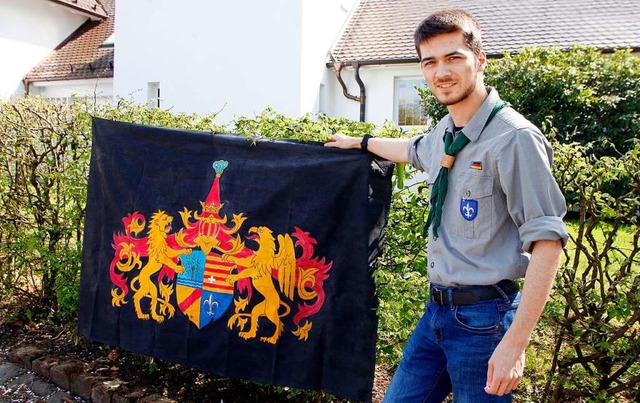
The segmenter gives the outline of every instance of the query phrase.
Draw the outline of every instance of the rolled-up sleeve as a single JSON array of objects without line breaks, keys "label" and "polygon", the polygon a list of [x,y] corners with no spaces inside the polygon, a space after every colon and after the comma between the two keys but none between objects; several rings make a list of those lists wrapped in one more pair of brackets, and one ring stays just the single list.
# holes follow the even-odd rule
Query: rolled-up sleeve
[{"label": "rolled-up sleeve", "polygon": [[561,240],[564,247],[568,238],[567,230],[562,219],[566,213],[566,202],[551,172],[552,156],[552,148],[540,133],[530,129],[520,129],[513,132],[511,137],[500,151],[498,158],[498,169],[500,177],[500,184],[506,196],[507,208],[518,229],[524,252],[531,252],[532,245],[539,240]]},{"label": "rolled-up sleeve", "polygon": [[409,143],[407,151],[409,163],[415,168],[422,171],[426,171],[429,163],[428,159],[427,146],[427,140],[428,140],[426,135],[419,135],[412,138]]}]

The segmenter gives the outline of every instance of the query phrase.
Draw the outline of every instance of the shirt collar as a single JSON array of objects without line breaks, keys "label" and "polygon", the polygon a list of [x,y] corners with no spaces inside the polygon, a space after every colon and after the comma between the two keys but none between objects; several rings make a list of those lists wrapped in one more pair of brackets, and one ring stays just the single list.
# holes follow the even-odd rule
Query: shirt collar
[{"label": "shirt collar", "polygon": [[[500,100],[499,94],[494,88],[487,86],[488,94],[487,98],[484,101],[473,117],[463,129],[462,132],[468,137],[471,142],[477,141],[494,107]],[[450,115],[447,115],[447,130],[453,133],[454,127],[453,121]]]}]

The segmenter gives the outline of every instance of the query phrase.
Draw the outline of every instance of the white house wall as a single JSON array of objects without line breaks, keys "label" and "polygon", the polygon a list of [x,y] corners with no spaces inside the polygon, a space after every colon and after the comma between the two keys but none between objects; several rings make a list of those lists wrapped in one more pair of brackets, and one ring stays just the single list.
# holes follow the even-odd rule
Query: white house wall
[{"label": "white house wall", "polygon": [[38,95],[47,98],[71,100],[73,98],[86,99],[90,101],[105,102],[111,102],[113,95],[113,78],[96,78],[98,79],[61,81],[35,82],[30,85],[30,92],[34,95]]},{"label": "white house wall", "polygon": [[54,48],[64,40],[88,19],[85,15],[71,13],[69,9],[44,0],[1,0],[0,5],[0,53],[2,60],[0,64],[0,99],[5,100],[14,97],[20,97],[24,95],[23,77],[34,67],[52,52]]},{"label": "white house wall", "polygon": [[[224,2],[204,0],[193,0],[186,3],[172,0],[137,0],[133,1],[118,1],[116,9],[116,34],[114,90],[116,95],[142,102],[148,100],[147,89],[158,83],[160,89],[161,107],[185,112],[202,114],[220,111],[219,121],[227,122],[237,116],[250,116],[261,113],[269,105],[282,114],[297,116],[317,109],[317,98],[324,67],[323,63],[331,43],[337,36],[347,14],[339,8],[343,0],[247,0],[240,2]],[[314,14],[326,21],[313,20]]]},{"label": "white house wall", "polygon": [[[418,63],[404,65],[360,66],[360,76],[365,85],[366,95],[365,121],[381,125],[387,120],[394,121],[394,94],[396,78],[422,77]],[[358,121],[360,117],[360,106],[358,102],[347,99],[343,94],[342,88],[336,78],[334,69],[328,69],[326,79],[328,84],[326,103],[320,107],[327,115],[347,118]],[[354,69],[350,68],[343,68],[342,75],[351,95],[359,96],[360,89],[355,80]]]},{"label": "white house wall", "polygon": [[355,0],[303,0],[302,19],[301,81],[300,113],[311,112],[315,113],[322,112],[323,102],[323,96],[327,84],[326,77],[327,70],[325,64],[328,52],[333,44],[337,39],[346,22],[349,12],[355,4]]}]

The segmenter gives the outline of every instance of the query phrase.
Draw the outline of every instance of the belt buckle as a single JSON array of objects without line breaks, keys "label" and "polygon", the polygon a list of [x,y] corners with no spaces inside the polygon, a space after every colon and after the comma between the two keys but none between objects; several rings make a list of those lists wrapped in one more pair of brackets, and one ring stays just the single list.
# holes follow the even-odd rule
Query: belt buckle
[{"label": "belt buckle", "polygon": [[[444,296],[444,290],[438,289],[437,287],[433,287],[432,295],[432,299],[437,303],[440,305],[445,305]],[[438,296],[438,298],[435,297]]]}]

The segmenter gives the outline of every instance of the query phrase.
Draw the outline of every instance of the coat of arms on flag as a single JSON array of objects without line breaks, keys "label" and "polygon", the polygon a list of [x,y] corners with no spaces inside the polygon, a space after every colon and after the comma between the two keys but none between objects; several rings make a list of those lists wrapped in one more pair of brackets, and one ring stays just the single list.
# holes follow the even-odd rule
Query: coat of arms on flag
[{"label": "coat of arms on flag", "polygon": [[370,400],[373,381],[377,320],[372,265],[380,250],[390,202],[392,164],[355,150],[348,151],[288,141],[261,141],[253,145],[243,137],[167,129],[95,119],[84,238],[78,328],[81,336],[129,350],[217,374],[271,384],[322,390],[355,400]]},{"label": "coat of arms on flag", "polygon": [[[200,328],[221,317],[234,301],[235,312],[228,320],[228,327],[240,329],[239,335],[244,338],[256,337],[259,320],[264,317],[276,327],[271,337],[261,337],[262,341],[275,344],[283,330],[282,317],[290,314],[295,296],[307,303],[299,305],[293,321],[297,327],[292,333],[306,341],[313,322],[307,317],[319,311],[324,301],[323,281],[328,278],[332,263],[313,256],[315,239],[297,227],[292,234],[276,235],[266,226],[250,227],[247,238],[253,247],[248,246],[238,233],[246,218],[241,212],[229,220],[220,201],[220,179],[229,162],[220,160],[214,162],[215,177],[206,200],[200,202],[200,211],[192,211],[186,208],[179,212],[183,226],[178,232],[172,232],[173,217],[160,209],[152,214],[147,227],[145,217],[137,211],[122,218],[125,232],[115,232],[113,238],[114,256],[110,265],[110,275],[112,283],[112,306],[120,307],[128,302],[127,298],[130,288],[137,318],[143,320],[152,319],[159,323],[174,316],[176,307],[170,302],[175,291],[177,307],[196,327]],[[250,304],[254,292],[259,293],[261,301],[256,304]],[[235,302],[233,297],[236,284],[241,292]],[[126,280],[125,273],[132,273],[130,281]],[[300,251],[296,257],[296,245]],[[156,280],[151,279],[157,273]]]}]

